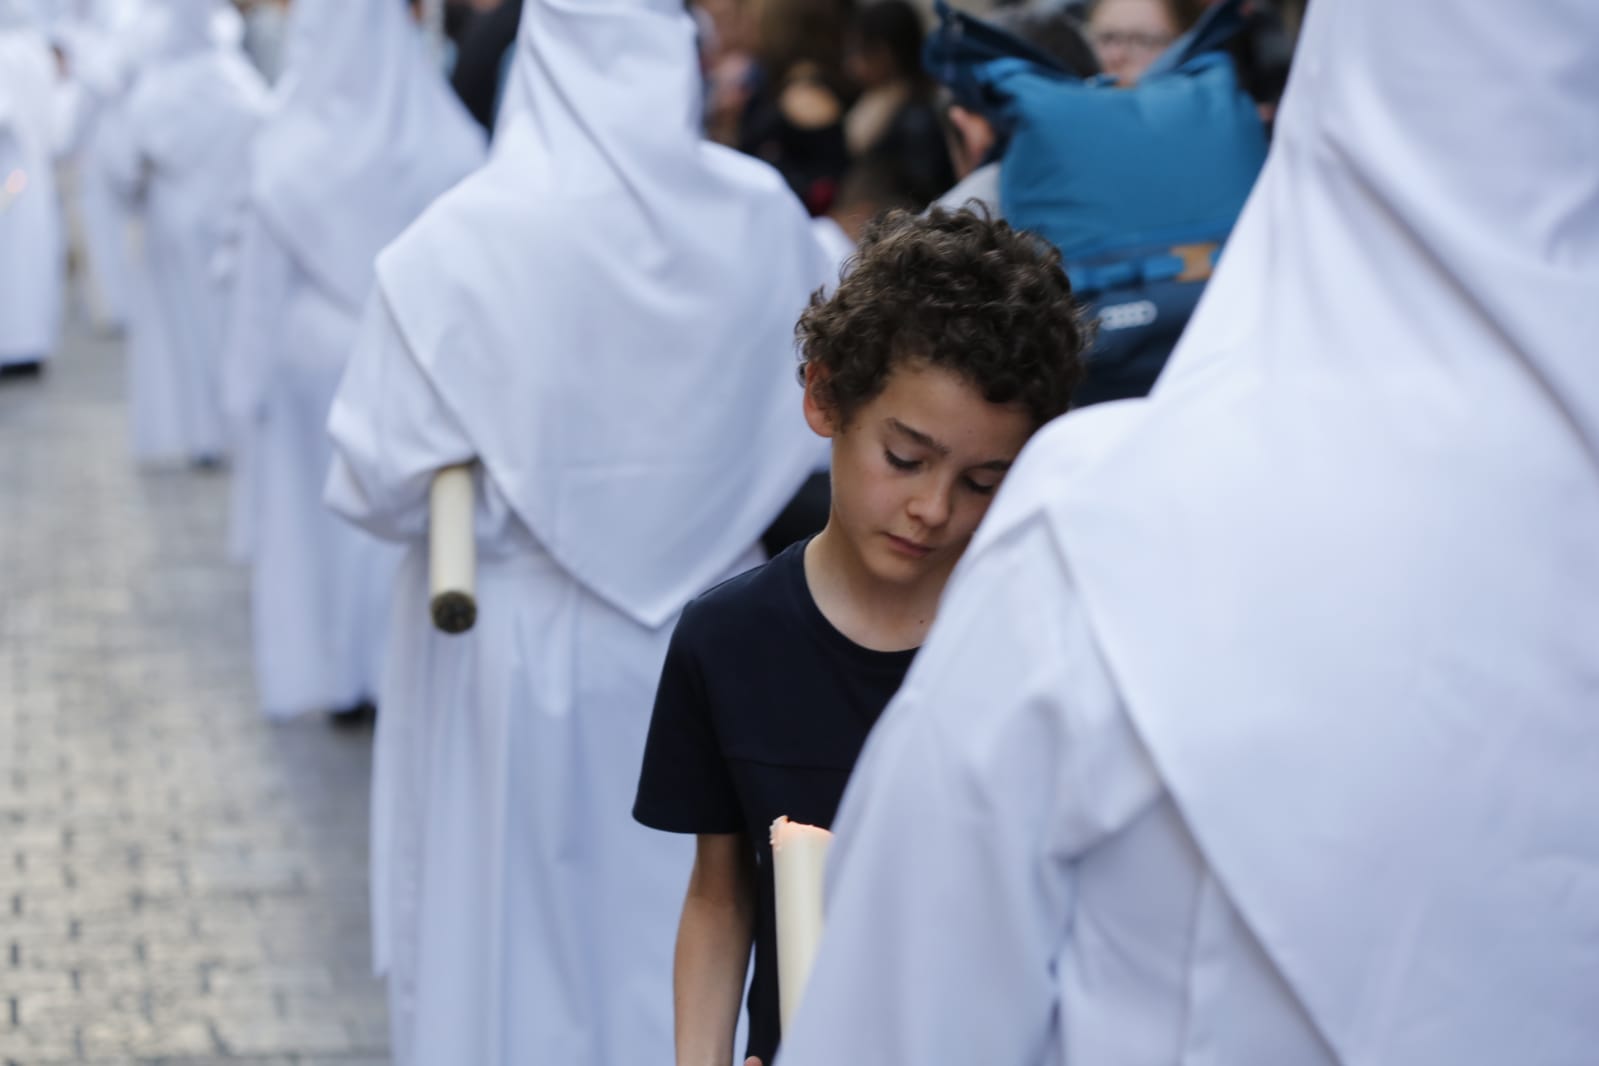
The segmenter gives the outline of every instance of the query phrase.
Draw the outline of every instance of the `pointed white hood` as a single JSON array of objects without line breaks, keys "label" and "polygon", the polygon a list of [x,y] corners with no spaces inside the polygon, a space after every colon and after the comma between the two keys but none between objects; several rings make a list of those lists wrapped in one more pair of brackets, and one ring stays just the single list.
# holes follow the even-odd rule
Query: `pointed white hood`
[{"label": "pointed white hood", "polygon": [[1343,1062],[1419,1065],[1558,1061],[1583,1044],[1599,986],[1599,131],[1599,5],[1583,0],[1511,5],[1429,0],[1320,0],[1312,5],[1270,159],[1201,307],[1161,383],[1122,440],[1075,482],[1054,517],[1069,563],[1130,711],[1208,860]]},{"label": "pointed white hood", "polygon": [[492,478],[549,552],[587,587],[647,625],[659,625],[746,552],[812,466],[819,449],[802,422],[791,334],[809,293],[828,280],[829,266],[797,201],[771,168],[701,140],[693,24],[680,3],[655,0],[529,0],[524,9],[513,74],[491,161],[443,199],[378,261],[382,289],[407,341],[444,399],[467,426]]},{"label": "pointed white hood", "polygon": [[254,147],[253,201],[301,265],[355,310],[363,304],[373,280],[375,257],[435,198],[481,163],[484,153],[483,137],[428,59],[420,35],[398,0],[297,0],[291,10],[286,75],[276,108],[259,134]]}]

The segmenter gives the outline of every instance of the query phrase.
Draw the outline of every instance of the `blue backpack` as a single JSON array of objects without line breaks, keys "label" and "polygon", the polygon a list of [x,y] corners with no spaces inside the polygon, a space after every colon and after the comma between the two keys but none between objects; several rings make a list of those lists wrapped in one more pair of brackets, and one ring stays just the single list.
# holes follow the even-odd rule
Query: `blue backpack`
[{"label": "blue backpack", "polygon": [[1211,8],[1198,25],[1166,51],[1133,89],[1119,89],[1105,77],[1082,79],[996,27],[955,11],[939,0],[940,27],[927,42],[927,66],[963,106],[987,115],[1002,138],[999,206],[1009,223],[1049,239],[1063,255],[1075,295],[1099,322],[1078,406],[1147,394],[1184,328],[1264,161],[1267,145],[1264,127],[1223,48],[1241,25],[1240,0],[1227,0]]}]

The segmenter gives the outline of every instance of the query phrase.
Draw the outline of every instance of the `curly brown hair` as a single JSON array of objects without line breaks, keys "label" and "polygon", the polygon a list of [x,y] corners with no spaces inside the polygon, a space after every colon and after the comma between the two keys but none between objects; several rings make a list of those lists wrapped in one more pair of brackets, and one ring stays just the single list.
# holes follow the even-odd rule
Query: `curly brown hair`
[{"label": "curly brown hair", "polygon": [[884,389],[895,365],[918,360],[952,370],[972,383],[989,403],[1025,405],[1036,427],[1065,412],[1084,370],[1082,355],[1090,340],[1089,329],[1074,300],[1057,250],[1046,241],[966,208],[954,211],[935,208],[921,218],[901,210],[889,211],[867,227],[851,270],[830,296],[818,291],[795,327],[801,350],[801,381],[812,364],[823,371],[814,384],[817,400],[843,425]]}]

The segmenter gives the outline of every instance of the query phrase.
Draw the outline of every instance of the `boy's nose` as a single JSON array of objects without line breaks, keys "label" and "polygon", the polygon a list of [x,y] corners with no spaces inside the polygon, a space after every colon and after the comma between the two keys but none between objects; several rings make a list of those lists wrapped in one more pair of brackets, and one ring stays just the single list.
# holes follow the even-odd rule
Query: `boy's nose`
[{"label": "boy's nose", "polygon": [[912,516],[925,526],[935,528],[941,526],[948,520],[951,510],[950,487],[942,484],[930,486],[924,491],[912,496],[909,509]]}]

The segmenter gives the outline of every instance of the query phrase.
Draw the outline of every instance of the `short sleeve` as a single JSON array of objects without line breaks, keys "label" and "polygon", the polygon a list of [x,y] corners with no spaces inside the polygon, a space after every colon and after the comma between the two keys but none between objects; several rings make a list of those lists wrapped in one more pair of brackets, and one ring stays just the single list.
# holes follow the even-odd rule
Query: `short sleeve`
[{"label": "short sleeve", "polygon": [[671,832],[703,834],[739,832],[745,828],[738,797],[714,727],[714,720],[706,689],[691,605],[674,631],[657,690],[633,813],[636,820],[649,827]]}]

